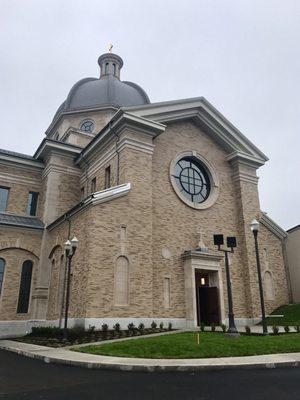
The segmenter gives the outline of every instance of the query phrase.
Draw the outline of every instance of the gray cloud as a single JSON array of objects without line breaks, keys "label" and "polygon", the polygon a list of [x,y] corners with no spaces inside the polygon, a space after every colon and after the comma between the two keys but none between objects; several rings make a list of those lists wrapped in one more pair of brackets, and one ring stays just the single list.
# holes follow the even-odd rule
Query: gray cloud
[{"label": "gray cloud", "polygon": [[110,42],[114,43],[114,51],[124,59],[123,79],[136,81],[144,88],[153,102],[203,95],[269,157],[270,161],[259,171],[261,208],[286,229],[300,223],[299,155],[300,143],[299,135],[300,111],[299,93],[300,85],[300,5],[299,1],[255,0],[212,0],[158,1],[116,0],[112,2],[67,0],[63,2],[56,0],[1,0],[0,27],[1,64],[0,73],[1,147],[31,154],[37,147],[56,110],[76,81],[86,76],[98,76],[97,56],[106,51]]}]

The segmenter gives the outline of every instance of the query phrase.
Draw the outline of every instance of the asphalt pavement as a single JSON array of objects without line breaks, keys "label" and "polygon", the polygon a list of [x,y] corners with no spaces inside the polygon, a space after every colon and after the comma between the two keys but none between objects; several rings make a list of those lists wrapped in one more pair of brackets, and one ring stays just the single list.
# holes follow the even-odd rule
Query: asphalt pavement
[{"label": "asphalt pavement", "polygon": [[86,369],[46,363],[9,352],[0,350],[0,399],[11,400],[60,400],[64,399],[81,400],[105,400],[132,400],[139,399],[146,400],[150,399],[175,400],[179,399],[190,400],[240,399],[247,400],[277,400],[300,399],[300,368],[253,369],[245,370],[204,371],[195,373],[179,372],[124,372]]}]

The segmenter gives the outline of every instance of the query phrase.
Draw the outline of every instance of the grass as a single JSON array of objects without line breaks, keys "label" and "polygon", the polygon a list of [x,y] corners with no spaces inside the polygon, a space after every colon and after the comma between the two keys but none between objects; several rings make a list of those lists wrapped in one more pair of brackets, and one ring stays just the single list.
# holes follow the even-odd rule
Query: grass
[{"label": "grass", "polygon": [[287,325],[293,326],[300,325],[300,304],[291,304],[287,305],[284,305],[278,308],[274,311],[273,310],[272,314],[277,315],[284,315],[284,317],[274,317],[276,318],[268,317],[267,320],[267,324],[270,325],[284,326]]},{"label": "grass", "polygon": [[195,332],[187,332],[150,338],[146,338],[113,343],[101,345],[92,345],[75,349],[75,351],[112,356],[144,358],[162,358],[171,359],[220,357],[237,356],[242,356],[291,352],[300,352],[300,334],[287,334],[272,336],[250,336],[242,335],[237,338],[231,338],[222,333],[200,332],[200,345],[197,344]]}]

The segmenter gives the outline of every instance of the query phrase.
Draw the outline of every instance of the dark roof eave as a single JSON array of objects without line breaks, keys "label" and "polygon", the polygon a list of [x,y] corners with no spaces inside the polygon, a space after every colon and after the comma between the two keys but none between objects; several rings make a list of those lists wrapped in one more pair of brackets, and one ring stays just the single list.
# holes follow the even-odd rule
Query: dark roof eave
[{"label": "dark roof eave", "polygon": [[44,227],[31,226],[22,224],[6,223],[0,222],[0,226],[3,227],[11,227],[25,229],[36,230],[40,231],[44,231]]}]

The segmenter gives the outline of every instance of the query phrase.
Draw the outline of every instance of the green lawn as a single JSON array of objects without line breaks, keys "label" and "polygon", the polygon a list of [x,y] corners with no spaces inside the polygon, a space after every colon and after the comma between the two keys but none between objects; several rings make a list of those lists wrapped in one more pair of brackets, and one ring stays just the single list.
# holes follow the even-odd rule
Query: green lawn
[{"label": "green lawn", "polygon": [[292,304],[288,305],[285,305],[280,307],[274,311],[273,310],[272,314],[277,315],[284,315],[284,317],[277,318],[276,316],[275,318],[269,317],[267,319],[267,324],[270,325],[275,325],[279,326],[280,325],[282,326],[289,325],[291,326],[300,325],[300,304]]},{"label": "green lawn", "polygon": [[150,358],[201,358],[216,357],[239,356],[280,353],[289,352],[300,352],[300,334],[288,334],[273,336],[247,336],[243,335],[238,338],[231,338],[222,333],[200,332],[200,345],[196,344],[196,332],[187,332],[156,337],[139,339],[100,345],[94,345],[78,348],[74,351],[96,354],[125,357]]}]

